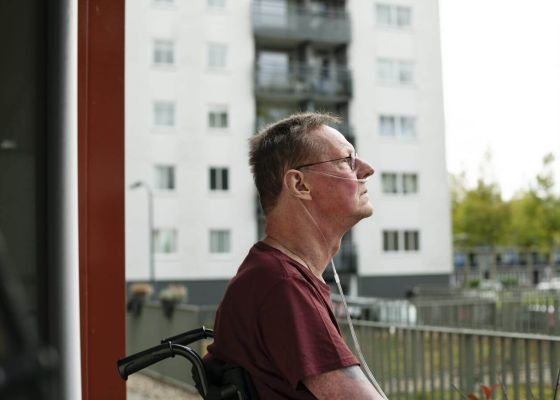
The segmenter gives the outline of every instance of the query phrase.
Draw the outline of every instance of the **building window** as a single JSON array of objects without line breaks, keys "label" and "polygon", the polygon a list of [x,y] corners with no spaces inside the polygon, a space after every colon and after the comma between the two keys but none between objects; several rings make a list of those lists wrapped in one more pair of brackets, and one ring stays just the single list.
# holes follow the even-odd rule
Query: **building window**
[{"label": "building window", "polygon": [[402,190],[404,194],[417,193],[418,191],[418,181],[417,174],[415,173],[406,173],[402,175]]},{"label": "building window", "polygon": [[396,25],[400,28],[407,28],[411,27],[412,23],[412,11],[410,7],[402,6],[397,6],[396,9]]},{"label": "building window", "polygon": [[229,230],[210,230],[209,243],[209,247],[210,253],[215,254],[231,253],[231,235]]},{"label": "building window", "polygon": [[416,173],[406,173],[400,174],[392,172],[382,172],[382,192],[394,194],[398,193],[409,194],[418,192],[418,178]]},{"label": "building window", "polygon": [[208,43],[208,68],[216,70],[225,69],[227,65],[227,45],[223,44],[215,43]]},{"label": "building window", "polygon": [[208,113],[208,127],[213,128],[228,128],[228,112],[226,106],[210,106]]},{"label": "building window", "polygon": [[390,5],[382,4],[376,4],[376,20],[378,25],[387,26],[391,26],[392,24],[392,9]]},{"label": "building window", "polygon": [[410,61],[387,59],[382,58],[377,60],[377,76],[379,81],[385,83],[408,85],[412,84],[414,80],[414,63]]},{"label": "building window", "polygon": [[383,232],[383,250],[387,252],[392,251],[398,251],[399,249],[399,232],[395,230],[386,230],[384,231]]},{"label": "building window", "polygon": [[419,232],[416,230],[405,230],[404,233],[404,250],[407,251],[418,251],[419,249]]},{"label": "building window", "polygon": [[411,116],[401,116],[399,119],[399,133],[404,137],[415,137],[416,135],[416,118]]},{"label": "building window", "polygon": [[225,8],[226,4],[226,0],[207,0],[207,4],[208,8],[217,9],[221,9]]},{"label": "building window", "polygon": [[387,59],[377,59],[377,73],[378,79],[382,82],[391,82],[395,81],[395,72],[394,61]]},{"label": "building window", "polygon": [[227,191],[229,188],[229,181],[228,177],[229,173],[228,168],[214,167],[210,167],[210,191]]},{"label": "building window", "polygon": [[406,28],[410,28],[412,24],[412,11],[411,7],[403,6],[398,6],[378,3],[376,6],[376,20],[378,25],[385,27],[400,28],[398,29]]},{"label": "building window", "polygon": [[174,43],[172,40],[154,39],[153,58],[153,63],[156,65],[174,65]]},{"label": "building window", "polygon": [[395,136],[395,119],[393,116],[381,115],[379,117],[379,131],[382,136]]},{"label": "building window", "polygon": [[162,190],[175,190],[175,167],[167,165],[156,165],[155,168],[155,189]]},{"label": "building window", "polygon": [[175,103],[170,101],[157,101],[153,103],[154,121],[154,126],[159,127],[173,127],[175,124]]},{"label": "building window", "polygon": [[158,254],[168,254],[177,252],[177,230],[174,228],[160,228],[154,230],[153,234],[154,246],[154,252]]},{"label": "building window", "polygon": [[382,136],[389,136],[393,137],[398,135],[398,136],[411,138],[416,136],[416,118],[411,116],[382,115],[379,115],[378,122],[379,120],[379,134]]},{"label": "building window", "polygon": [[397,174],[395,173],[382,173],[382,189],[383,193],[397,193],[398,191],[397,180]]},{"label": "building window", "polygon": [[413,68],[414,66],[412,62],[406,61],[400,61],[397,63],[398,81],[396,82],[403,84],[409,84],[413,83]]}]

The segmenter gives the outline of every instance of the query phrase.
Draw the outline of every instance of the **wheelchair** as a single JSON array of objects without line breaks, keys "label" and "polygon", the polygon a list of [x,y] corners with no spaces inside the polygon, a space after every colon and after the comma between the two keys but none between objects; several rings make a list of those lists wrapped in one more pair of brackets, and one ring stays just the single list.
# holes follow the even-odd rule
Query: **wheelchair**
[{"label": "wheelchair", "polygon": [[160,344],[118,360],[117,364],[119,375],[123,380],[127,380],[128,376],[158,362],[178,355],[188,360],[192,364],[191,372],[197,390],[204,400],[254,400],[258,399],[249,374],[244,369],[237,365],[223,362],[214,358],[203,359],[188,345],[200,340],[214,337],[213,331],[203,327],[179,334],[162,340]]}]

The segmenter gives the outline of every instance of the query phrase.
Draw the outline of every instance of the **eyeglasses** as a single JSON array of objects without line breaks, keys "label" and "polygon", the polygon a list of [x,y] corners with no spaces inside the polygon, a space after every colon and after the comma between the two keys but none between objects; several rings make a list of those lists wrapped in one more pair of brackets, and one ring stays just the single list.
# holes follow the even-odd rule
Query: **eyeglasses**
[{"label": "eyeglasses", "polygon": [[355,152],[349,156],[330,160],[323,161],[312,163],[301,165],[294,168],[294,169],[299,170],[303,168],[321,164],[333,162],[342,161],[343,160],[347,162],[351,170],[354,171],[356,166],[357,153]]}]

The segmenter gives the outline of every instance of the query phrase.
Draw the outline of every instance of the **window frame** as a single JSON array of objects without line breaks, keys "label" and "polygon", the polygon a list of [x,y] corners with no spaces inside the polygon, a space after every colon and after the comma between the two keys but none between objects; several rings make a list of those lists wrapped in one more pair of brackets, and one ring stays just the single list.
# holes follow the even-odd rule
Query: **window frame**
[{"label": "window frame", "polygon": [[228,228],[210,228],[208,236],[208,253],[213,256],[219,256],[228,255],[232,253],[232,230]]},{"label": "window frame", "polygon": [[420,234],[419,230],[415,229],[408,229],[403,231],[403,250],[406,252],[416,252],[420,251]]},{"label": "window frame", "polygon": [[[207,113],[207,128],[211,130],[221,130],[221,131],[229,129],[230,122],[229,113],[229,109],[227,105],[221,104],[212,104],[208,106]],[[216,116],[219,123],[216,125],[212,125],[214,124]],[[225,124],[221,125],[225,120]]]},{"label": "window frame", "polygon": [[387,58],[385,57],[378,57],[376,60],[376,77],[378,83],[386,85],[394,85],[406,87],[414,86],[415,82],[415,62],[411,60]]},{"label": "window frame", "polygon": [[168,130],[172,130],[176,128],[177,120],[177,106],[175,101],[171,100],[153,100],[152,103],[152,124],[153,128],[157,129]]},{"label": "window frame", "polygon": [[[178,254],[178,237],[179,235],[177,227],[157,227],[153,229],[152,234],[153,247],[154,255],[161,256],[165,256],[174,255]],[[158,246],[163,243],[160,239],[160,235],[163,233],[172,233],[171,238],[170,247],[173,249],[170,251],[161,251],[161,246]],[[162,239],[166,242],[169,237]]]},{"label": "window frame", "polygon": [[176,50],[175,41],[172,39],[154,38],[152,46],[152,65],[156,67],[161,67],[166,68],[172,67],[176,65]]},{"label": "window frame", "polygon": [[[388,28],[399,30],[408,30],[413,28],[413,7],[409,5],[391,4],[384,2],[376,2],[374,7],[375,17],[375,23],[377,27]],[[384,11],[380,12],[383,7]],[[406,19],[401,17],[406,16]],[[383,16],[387,18],[380,18]]]},{"label": "window frame", "polygon": [[[177,189],[177,184],[176,165],[172,164],[154,164],[154,188],[156,191],[167,192],[175,192]],[[161,181],[165,183],[164,185],[160,185]],[[165,172],[164,174],[160,174],[161,172]],[[161,176],[164,179],[160,179]]]},{"label": "window frame", "polygon": [[392,253],[399,252],[400,246],[400,238],[399,231],[394,229],[384,229],[382,232],[383,240],[382,244],[383,252],[386,253]]},{"label": "window frame", "polygon": [[[381,175],[382,194],[399,194],[399,174],[395,172],[382,172]],[[391,182],[388,182],[390,178]],[[391,189],[393,190],[386,190]]]},{"label": "window frame", "polygon": [[[212,71],[223,71],[227,70],[228,64],[228,51],[229,47],[227,43],[219,42],[207,42],[207,68]],[[216,61],[220,61],[217,64]]]},{"label": "window frame", "polygon": [[208,182],[209,186],[209,191],[213,193],[224,193],[229,192],[231,187],[230,182],[230,174],[229,172],[230,168],[226,166],[211,166],[208,168],[209,178]]},{"label": "window frame", "polygon": [[[402,191],[403,195],[413,195],[418,193],[419,191],[419,182],[418,173],[414,172],[407,172],[401,174],[402,187]],[[407,181],[411,181],[410,180],[406,178],[412,178],[413,184],[413,189],[415,190],[408,190],[407,187]]]}]

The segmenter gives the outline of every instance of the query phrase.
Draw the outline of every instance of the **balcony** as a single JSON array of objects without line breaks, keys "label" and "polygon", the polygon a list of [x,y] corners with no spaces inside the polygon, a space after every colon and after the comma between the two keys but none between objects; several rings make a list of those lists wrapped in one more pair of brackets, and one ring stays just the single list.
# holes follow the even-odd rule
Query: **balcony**
[{"label": "balcony", "polygon": [[338,103],[348,101],[351,95],[351,73],[345,66],[339,66],[328,68],[315,68],[304,64],[294,63],[287,65],[261,64],[257,63],[255,69],[255,95],[259,100],[278,101],[308,101],[319,100],[323,103]]},{"label": "balcony", "polygon": [[330,47],[349,43],[351,38],[349,17],[344,9],[333,8],[318,12],[308,10],[303,7],[289,7],[286,3],[262,0],[252,2],[252,20],[253,32],[258,43],[270,45],[287,45],[313,41],[317,46]]}]

